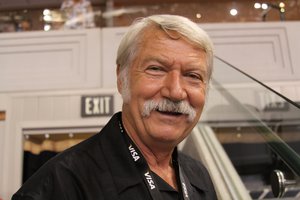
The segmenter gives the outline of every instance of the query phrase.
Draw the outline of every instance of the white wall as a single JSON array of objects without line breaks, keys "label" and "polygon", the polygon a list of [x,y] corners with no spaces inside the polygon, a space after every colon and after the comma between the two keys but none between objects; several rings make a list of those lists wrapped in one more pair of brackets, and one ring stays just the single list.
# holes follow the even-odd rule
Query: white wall
[{"label": "white wall", "polygon": [[101,33],[100,29],[87,29],[89,30],[37,32],[11,33],[0,33],[0,92],[10,92],[62,89],[77,89],[101,87],[100,81],[103,76],[100,72],[101,68]]},{"label": "white wall", "polygon": [[[2,179],[2,176],[1,176],[4,171],[3,169],[4,161],[4,143],[6,131],[6,121],[0,121],[0,180]],[[0,94],[0,110],[2,111],[6,111],[9,106],[8,103],[8,99],[7,95]],[[1,190],[2,187],[3,189],[3,184],[5,184],[1,181],[0,181],[0,197],[2,197],[3,190]]]},{"label": "white wall", "polygon": [[[203,24],[203,27],[211,36],[215,45],[216,55],[231,64],[252,76],[283,95],[294,101],[300,101],[300,57],[298,53],[300,50],[300,42],[299,38],[300,32],[300,22],[273,22],[269,23],[234,23],[212,24]],[[240,76],[234,73],[225,73],[223,77],[218,76],[218,79],[228,83],[234,83],[247,82],[245,78],[240,79]]]},{"label": "white wall", "polygon": [[299,64],[300,60],[298,54],[300,46],[300,42],[297,35],[300,35],[300,22],[274,22],[272,23],[231,23],[203,25],[203,28],[206,29],[213,39],[216,49],[216,55],[222,58],[231,64],[248,73],[258,79],[264,81],[283,81],[300,80],[300,69]]}]

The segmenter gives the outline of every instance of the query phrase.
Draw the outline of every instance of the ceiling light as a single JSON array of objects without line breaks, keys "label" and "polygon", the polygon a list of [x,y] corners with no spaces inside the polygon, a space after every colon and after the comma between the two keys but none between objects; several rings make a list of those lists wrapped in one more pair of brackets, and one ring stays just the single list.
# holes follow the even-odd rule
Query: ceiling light
[{"label": "ceiling light", "polygon": [[280,8],[284,8],[285,6],[286,5],[282,2],[280,2],[279,5]]},{"label": "ceiling light", "polygon": [[200,19],[202,17],[200,13],[197,13],[196,16],[196,18]]},{"label": "ceiling light", "polygon": [[254,6],[255,9],[260,9],[261,8],[261,4],[259,3],[255,3]]},{"label": "ceiling light", "polygon": [[45,25],[44,26],[44,31],[49,31],[51,29],[51,25],[47,24]]},{"label": "ceiling light", "polygon": [[261,6],[261,8],[265,10],[268,9],[268,5],[265,3],[264,2]]},{"label": "ceiling light", "polygon": [[48,9],[44,9],[43,11],[43,15],[46,16],[46,15],[50,15],[51,11]]},{"label": "ceiling light", "polygon": [[233,16],[236,16],[238,13],[237,9],[234,8],[230,10],[230,14]]},{"label": "ceiling light", "polygon": [[43,15],[43,20],[47,22],[48,22],[52,21],[52,17],[49,15],[45,15],[44,17]]}]

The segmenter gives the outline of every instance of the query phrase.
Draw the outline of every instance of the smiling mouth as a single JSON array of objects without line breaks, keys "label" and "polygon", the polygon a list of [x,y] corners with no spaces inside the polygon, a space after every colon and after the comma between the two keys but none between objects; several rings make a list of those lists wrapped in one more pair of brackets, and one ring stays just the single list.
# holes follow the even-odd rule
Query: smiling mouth
[{"label": "smiling mouth", "polygon": [[158,112],[162,114],[167,115],[178,116],[183,115],[183,114],[179,112],[165,111],[155,110]]}]

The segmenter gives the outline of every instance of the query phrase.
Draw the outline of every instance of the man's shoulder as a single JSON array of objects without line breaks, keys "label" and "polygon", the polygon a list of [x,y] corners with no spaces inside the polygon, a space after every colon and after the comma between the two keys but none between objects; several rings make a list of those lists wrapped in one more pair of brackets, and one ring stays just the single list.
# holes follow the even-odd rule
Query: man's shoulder
[{"label": "man's shoulder", "polygon": [[[104,153],[109,154],[105,150],[106,146],[112,142],[108,140],[113,140],[116,134],[111,133],[115,131],[113,128],[116,123],[116,117],[114,116],[111,120],[100,132],[64,151],[58,154],[45,163],[36,173],[29,178],[15,195],[14,194],[13,200],[26,198],[31,199],[51,199],[55,195],[59,196],[57,199],[68,194],[78,193],[78,191],[70,192],[86,184],[87,183],[92,182],[99,178],[99,174],[107,173],[107,163],[105,162]],[[52,193],[56,190],[55,194]],[[90,189],[94,187],[89,187]]]},{"label": "man's shoulder", "polygon": [[188,177],[193,185],[197,186],[201,186],[201,188],[206,188],[207,190],[207,186],[211,184],[211,179],[207,169],[206,168],[202,163],[202,162],[191,157],[183,153],[178,153],[178,160],[187,177]]},{"label": "man's shoulder", "polygon": [[49,160],[34,174],[28,179],[14,196],[12,199],[14,200],[27,198],[30,199],[51,199],[54,194],[50,194],[55,190],[63,196],[65,195],[64,190],[68,192],[74,188],[79,188],[73,184],[81,185],[86,182],[94,181],[97,175],[91,176],[89,173],[103,171],[106,167],[103,161],[104,157],[103,151],[101,147],[102,133],[100,132],[76,145],[65,150]]},{"label": "man's shoulder", "polygon": [[199,168],[206,170],[205,166],[203,165],[201,161],[195,159],[184,153],[180,152],[178,152],[178,160],[183,167],[191,169],[191,170],[196,168],[200,169]]},{"label": "man's shoulder", "polygon": [[[82,163],[84,158],[86,157],[93,158],[97,153],[99,157],[100,146],[99,143],[100,138],[100,133],[98,133],[85,140],[80,143],[73,146],[60,153],[53,159],[52,163],[58,165],[58,166],[62,164],[67,164],[71,166],[75,164],[79,164]],[[51,160],[50,163],[51,165]]]},{"label": "man's shoulder", "polygon": [[217,199],[213,183],[212,182],[211,178],[208,171],[201,161],[194,159],[191,157],[185,154],[179,152],[178,155],[178,161],[190,183],[194,188],[197,188],[197,190],[201,190],[206,197],[206,199]]},{"label": "man's shoulder", "polygon": [[115,121],[116,116],[113,116],[109,122],[102,128],[102,130],[89,138],[70,148],[60,153],[56,156],[52,162],[54,164],[58,165],[58,166],[62,164],[71,166],[75,167],[79,165],[86,165],[85,161],[90,162],[89,160],[93,160],[92,162],[96,161],[103,156],[103,152],[104,150],[102,148],[103,144],[107,145],[109,140],[111,140],[115,139],[113,127],[116,120]]}]

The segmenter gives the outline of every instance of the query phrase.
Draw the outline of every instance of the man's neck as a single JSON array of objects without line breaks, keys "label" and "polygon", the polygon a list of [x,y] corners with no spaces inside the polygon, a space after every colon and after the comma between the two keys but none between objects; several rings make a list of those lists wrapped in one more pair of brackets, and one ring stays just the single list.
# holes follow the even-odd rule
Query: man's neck
[{"label": "man's neck", "polygon": [[162,178],[165,181],[176,190],[177,190],[176,174],[172,162],[172,154],[156,156],[157,155],[148,154],[144,152],[143,154],[151,170],[152,171]]},{"label": "man's neck", "polygon": [[130,125],[130,121],[126,121],[126,117],[122,117],[122,120],[123,126],[128,135],[138,148],[144,157],[147,163],[151,170],[152,171],[154,172],[164,180],[175,189],[177,189],[176,174],[172,164],[172,156],[175,146],[171,144],[161,143],[163,142],[157,141],[143,141],[140,137]]},{"label": "man's neck", "polygon": [[132,134],[129,130],[126,130],[127,134],[139,149],[150,167],[158,167],[163,169],[167,169],[170,165],[172,160],[172,155],[174,148],[166,148],[166,144],[162,149],[161,146],[163,145],[158,145],[155,143],[151,145],[152,144],[145,144],[136,134]]},{"label": "man's neck", "polygon": [[166,149],[168,148],[152,148],[144,144],[136,135],[132,135],[127,131],[126,131],[128,135],[138,148],[143,155],[150,169],[159,176],[171,186],[176,190],[177,190],[177,186],[175,170],[173,167],[172,160],[172,156],[174,149],[175,148]]}]

